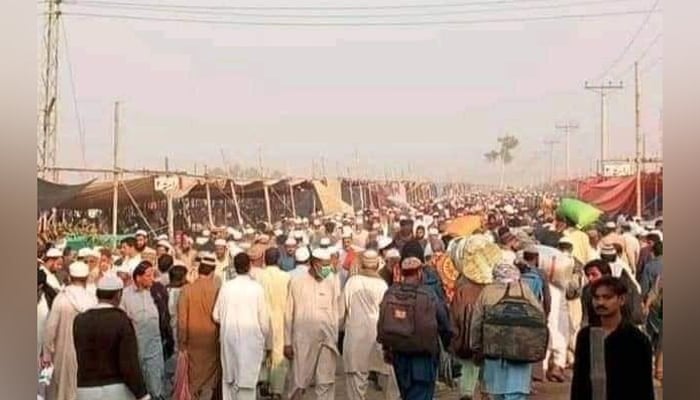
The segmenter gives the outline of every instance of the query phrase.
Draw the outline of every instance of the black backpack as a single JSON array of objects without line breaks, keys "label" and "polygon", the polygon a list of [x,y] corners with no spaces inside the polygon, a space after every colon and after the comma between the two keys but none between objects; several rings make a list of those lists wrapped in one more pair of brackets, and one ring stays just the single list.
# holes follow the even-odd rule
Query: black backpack
[{"label": "black backpack", "polygon": [[410,354],[428,354],[435,355],[439,354],[437,311],[437,303],[429,289],[423,286],[396,284],[389,288],[385,294],[381,304],[377,330],[377,341],[391,351]]}]

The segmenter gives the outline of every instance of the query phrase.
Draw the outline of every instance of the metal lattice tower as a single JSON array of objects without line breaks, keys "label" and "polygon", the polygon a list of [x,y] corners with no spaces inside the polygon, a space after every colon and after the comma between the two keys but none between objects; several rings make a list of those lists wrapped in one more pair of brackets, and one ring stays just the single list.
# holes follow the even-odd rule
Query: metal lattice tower
[{"label": "metal lattice tower", "polygon": [[55,182],[59,178],[56,170],[49,176],[47,168],[56,167],[57,143],[57,112],[58,90],[59,44],[59,32],[60,4],[62,0],[46,0],[45,26],[44,33],[44,46],[41,58],[40,72],[41,76],[39,99],[40,99],[37,138],[38,170],[44,178],[51,176]]}]

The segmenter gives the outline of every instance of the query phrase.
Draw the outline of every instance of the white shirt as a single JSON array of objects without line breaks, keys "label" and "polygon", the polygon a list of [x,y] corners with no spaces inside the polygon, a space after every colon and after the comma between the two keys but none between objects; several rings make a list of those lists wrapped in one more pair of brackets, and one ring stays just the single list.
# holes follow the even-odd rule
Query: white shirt
[{"label": "white shirt", "polygon": [[46,283],[51,287],[57,291],[60,291],[63,287],[63,286],[53,272],[52,272],[47,268],[43,265],[39,269],[43,270],[46,275]]}]

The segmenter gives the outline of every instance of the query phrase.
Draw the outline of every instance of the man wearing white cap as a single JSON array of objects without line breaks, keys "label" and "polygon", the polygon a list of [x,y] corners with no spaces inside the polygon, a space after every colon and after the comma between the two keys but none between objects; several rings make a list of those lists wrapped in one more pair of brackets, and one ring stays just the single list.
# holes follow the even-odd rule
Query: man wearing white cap
[{"label": "man wearing white cap", "polygon": [[627,257],[626,246],[626,242],[622,235],[618,234],[618,228],[615,222],[610,221],[605,224],[603,231],[603,236],[600,241],[601,250],[604,245],[613,245],[617,244],[621,247],[623,251],[620,259],[630,266],[630,263]]},{"label": "man wearing white cap", "polygon": [[295,253],[297,249],[297,241],[292,237],[288,237],[284,243],[284,251],[280,253],[279,261],[279,265],[282,270],[288,272],[295,268]]},{"label": "man wearing white cap", "polygon": [[309,266],[309,262],[311,258],[311,253],[309,247],[304,246],[300,247],[295,250],[295,268],[288,272],[291,279],[292,279],[298,276],[304,276],[308,274]]},{"label": "man wearing white cap", "polygon": [[57,271],[58,259],[62,258],[63,254],[60,250],[54,248],[50,248],[46,253],[43,264],[39,267],[46,275],[46,283],[52,288],[57,291],[61,290],[63,286],[55,275],[56,269]]},{"label": "man wearing white cap", "polygon": [[262,363],[268,356],[271,349],[270,319],[263,287],[249,275],[252,262],[247,254],[240,253],[233,259],[237,277],[224,283],[219,293],[212,313],[214,321],[220,324],[220,334],[222,369],[223,400],[255,400],[257,384]]},{"label": "man wearing white cap", "polygon": [[289,378],[289,395],[291,400],[300,400],[305,390],[315,383],[316,400],[330,400],[334,398],[336,369],[339,352],[337,346],[339,327],[341,293],[338,279],[328,279],[333,273],[333,268],[330,264],[330,255],[326,249],[315,249],[312,255],[312,265],[308,273],[294,278],[290,281],[285,317],[284,356],[291,361],[292,367]]},{"label": "man wearing white cap", "polygon": [[215,262],[214,257],[203,257],[198,267],[198,278],[192,283],[184,286],[178,299],[177,316],[177,344],[178,350],[186,353],[189,373],[188,381],[193,400],[211,400],[221,369],[218,326],[213,321],[212,314],[220,286],[214,279]]},{"label": "man wearing white cap", "polygon": [[86,290],[86,285],[89,272],[89,268],[84,262],[74,262],[69,267],[71,282],[67,287],[56,296],[49,314],[44,333],[42,363],[45,367],[53,363],[54,369],[53,377],[47,392],[47,398],[54,400],[72,400],[76,398],[78,365],[76,358],[73,334],[73,323],[76,316],[97,304],[97,298]]},{"label": "man wearing white cap", "polygon": [[78,367],[77,376],[77,400],[123,399],[127,400],[138,399],[143,400],[150,399],[146,389],[138,359],[138,348],[134,329],[126,313],[118,307],[122,296],[123,282],[113,273],[107,273],[96,285],[98,304],[75,317],[74,326],[74,337]]},{"label": "man wearing white cap", "polygon": [[216,264],[215,275],[222,283],[228,280],[228,275],[233,268],[232,260],[230,256],[229,250],[226,241],[223,239],[217,239],[214,243],[214,247],[216,260]]},{"label": "man wearing white cap", "polygon": [[143,253],[145,250],[149,250],[154,252],[155,250],[148,247],[148,234],[145,230],[139,229],[141,230],[137,230],[134,236],[136,240],[136,249],[139,253]]},{"label": "man wearing white cap", "polygon": [[384,393],[387,400],[394,400],[399,398],[398,391],[393,373],[393,368],[384,361],[381,346],[376,342],[379,313],[379,306],[388,287],[387,283],[377,273],[380,259],[379,254],[374,250],[365,250],[361,256],[361,267],[359,273],[349,278],[343,291],[340,313],[343,319],[341,330],[345,332],[343,344],[343,353],[344,371],[346,375],[346,389],[349,400],[366,400],[369,371],[377,372],[384,376],[389,378],[389,384]]}]

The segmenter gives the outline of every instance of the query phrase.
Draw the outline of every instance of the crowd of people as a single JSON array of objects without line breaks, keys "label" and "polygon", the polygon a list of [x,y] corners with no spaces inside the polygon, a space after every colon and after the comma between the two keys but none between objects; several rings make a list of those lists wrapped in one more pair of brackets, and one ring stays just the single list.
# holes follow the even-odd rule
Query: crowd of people
[{"label": "crowd of people", "polygon": [[[174,237],[150,237],[143,229],[122,240],[117,249],[101,248],[70,249],[55,243],[42,248],[38,269],[38,318],[37,367],[46,385],[40,385],[39,398],[53,400],[134,399],[298,399],[310,391],[320,400],[332,400],[336,394],[337,365],[341,365],[349,400],[366,400],[370,384],[388,400],[431,400],[439,383],[454,387],[461,399],[522,400],[537,392],[544,381],[560,384],[571,381],[571,400],[589,400],[602,383],[609,399],[654,400],[654,381],[662,381],[662,319],[663,227],[660,219],[649,225],[625,216],[607,217],[583,231],[572,220],[556,212],[556,200],[535,202],[518,192],[461,196],[402,207],[363,210],[354,215],[314,215],[254,226],[214,227],[197,232],[177,232]],[[467,235],[456,235],[450,226],[458,218],[474,216],[481,222]],[[550,249],[571,263],[564,274],[547,263]],[[467,268],[461,259],[476,259]],[[602,331],[603,346],[595,346]]]}]

